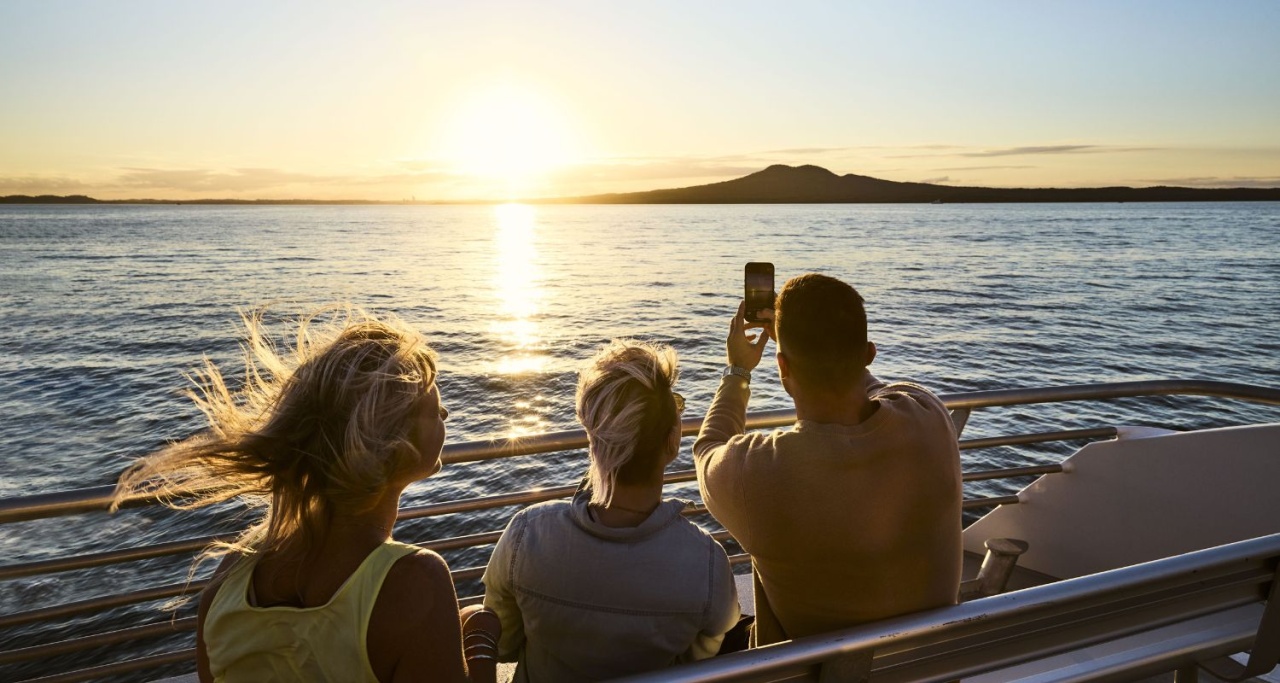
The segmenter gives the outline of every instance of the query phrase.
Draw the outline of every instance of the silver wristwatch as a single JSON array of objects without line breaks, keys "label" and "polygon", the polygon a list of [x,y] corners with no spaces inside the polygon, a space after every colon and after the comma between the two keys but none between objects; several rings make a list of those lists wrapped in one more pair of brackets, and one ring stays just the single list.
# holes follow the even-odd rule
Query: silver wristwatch
[{"label": "silver wristwatch", "polygon": [[736,376],[741,378],[748,383],[750,383],[751,377],[751,371],[741,367],[732,365],[728,365],[723,372],[722,377]]}]

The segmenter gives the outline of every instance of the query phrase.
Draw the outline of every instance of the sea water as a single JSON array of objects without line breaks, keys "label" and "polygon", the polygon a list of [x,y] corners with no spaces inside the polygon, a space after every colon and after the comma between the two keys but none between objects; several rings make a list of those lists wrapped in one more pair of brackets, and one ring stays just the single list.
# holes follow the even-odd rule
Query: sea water
[{"label": "sea water", "polygon": [[[1006,388],[1172,378],[1214,379],[1280,387],[1280,204],[1270,203],[1136,204],[672,206],[0,206],[0,498],[109,484],[130,459],[199,430],[202,419],[182,391],[206,354],[233,376],[239,372],[238,312],[265,306],[283,317],[339,301],[398,316],[423,332],[440,355],[440,392],[450,412],[449,442],[572,429],[576,370],[609,338],[631,337],[670,344],[678,351],[689,416],[705,410],[719,380],[729,319],[741,295],[744,263],[771,260],[779,280],[814,270],[849,281],[866,297],[871,337],[880,349],[872,370],[884,380],[916,380],[940,393]],[[136,546],[239,528],[253,512],[228,505],[186,514],[155,508],[0,526],[3,565]],[[1280,420],[1280,409],[1211,399],[1165,397],[976,411],[965,437],[1115,425],[1151,425],[1184,429]],[[576,482],[586,457],[575,452],[454,466],[408,490],[405,504],[421,504]],[[1,583],[0,614],[182,580],[190,557],[172,557]],[[156,605],[146,603],[68,622],[0,631],[0,651],[166,618]],[[414,541],[501,529],[512,508],[410,521],[396,529],[399,539]],[[964,452],[965,470],[1055,462],[1079,443]],[[768,356],[753,380],[751,410],[790,408]],[[172,642],[121,647],[62,661],[66,668],[173,648]],[[967,496],[1012,494],[1028,480],[967,484]],[[490,547],[445,553],[453,568],[483,565]],[[672,487],[672,494],[696,500],[696,484]],[[676,468],[690,467],[688,439]],[[479,592],[473,581],[459,587],[463,595]]]}]

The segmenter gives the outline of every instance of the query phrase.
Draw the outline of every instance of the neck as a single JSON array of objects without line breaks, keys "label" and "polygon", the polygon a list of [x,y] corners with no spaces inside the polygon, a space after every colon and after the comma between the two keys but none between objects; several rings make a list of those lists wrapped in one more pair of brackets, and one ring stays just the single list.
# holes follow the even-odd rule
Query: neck
[{"label": "neck", "polygon": [[382,543],[391,537],[391,533],[398,515],[398,504],[403,488],[396,488],[385,492],[369,507],[361,506],[357,508],[335,507],[332,522],[329,528],[329,538],[340,541],[360,539]]},{"label": "neck", "polygon": [[611,502],[607,506],[593,505],[598,520],[606,526],[619,527],[629,527],[638,526],[655,510],[662,500],[662,483],[659,479],[655,484],[635,485],[621,485],[615,486]]},{"label": "neck", "polygon": [[879,406],[862,391],[836,392],[808,392],[796,390],[792,395],[796,409],[797,419],[819,423],[852,426],[860,424],[869,418]]}]

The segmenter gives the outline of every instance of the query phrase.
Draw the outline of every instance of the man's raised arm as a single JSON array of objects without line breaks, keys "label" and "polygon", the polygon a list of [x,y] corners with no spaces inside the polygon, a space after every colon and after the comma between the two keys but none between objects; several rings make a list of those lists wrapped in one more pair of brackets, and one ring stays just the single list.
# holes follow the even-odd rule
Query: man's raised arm
[{"label": "man's raised arm", "polygon": [[[767,328],[761,327],[758,334],[750,336],[744,316],[744,304],[740,305],[731,325],[726,347],[728,365],[693,448],[695,464],[702,498],[713,516],[729,529],[741,509],[739,473],[741,468],[731,439],[745,432],[747,406],[750,395],[749,384],[751,372],[759,363],[770,334]],[[746,444],[737,444],[741,450]]]}]

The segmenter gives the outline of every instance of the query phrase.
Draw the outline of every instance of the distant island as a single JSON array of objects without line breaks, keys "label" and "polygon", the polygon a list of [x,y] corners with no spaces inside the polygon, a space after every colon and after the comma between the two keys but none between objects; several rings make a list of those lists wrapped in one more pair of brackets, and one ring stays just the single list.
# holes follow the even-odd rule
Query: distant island
[{"label": "distant island", "polygon": [[1280,188],[1220,188],[1208,189],[1161,186],[1142,188],[1120,187],[1085,188],[986,188],[889,181],[855,174],[838,175],[824,168],[812,165],[795,166],[773,165],[761,171],[729,181],[682,188],[545,200],[541,203],[626,204],[873,203],[991,203],[1092,202],[1251,201],[1280,201]]},{"label": "distant island", "polygon": [[[1162,186],[1138,188],[1126,187],[1074,188],[986,188],[891,181],[853,174],[838,175],[824,168],[812,165],[791,166],[778,164],[734,180],[681,188],[572,197],[523,200],[535,204],[775,204],[798,203],[1006,203],[1249,201],[1280,201],[1280,188],[1193,188]],[[83,195],[63,196],[46,195],[38,196],[13,195],[0,198],[0,204],[117,204],[316,205],[483,204],[499,202],[478,202],[270,199],[249,200],[233,199],[162,200],[148,199],[122,200],[98,200]]]}]

